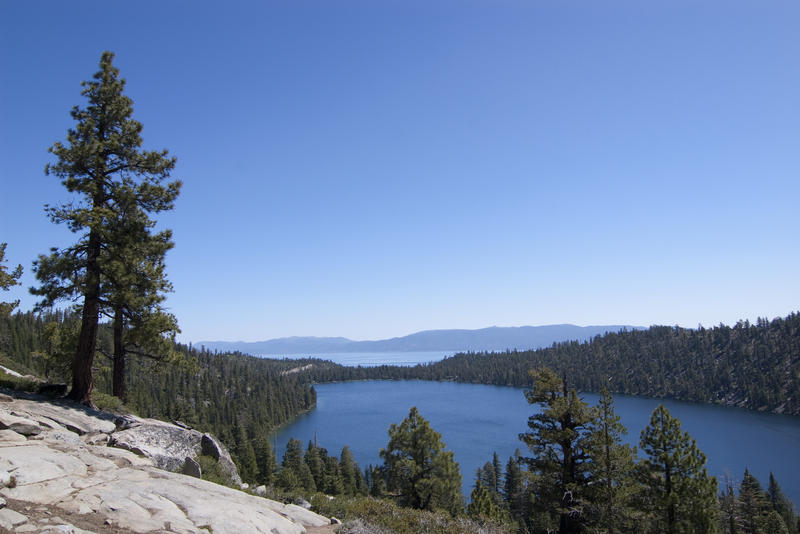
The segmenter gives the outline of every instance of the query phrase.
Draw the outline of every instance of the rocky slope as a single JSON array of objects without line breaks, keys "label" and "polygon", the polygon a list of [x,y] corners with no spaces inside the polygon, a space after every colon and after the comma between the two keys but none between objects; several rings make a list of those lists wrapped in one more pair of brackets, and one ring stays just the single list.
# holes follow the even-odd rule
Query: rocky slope
[{"label": "rocky slope", "polygon": [[[212,437],[181,426],[132,417],[119,418],[65,402],[50,402],[34,397],[12,397],[0,394],[0,532],[75,533],[93,532],[226,533],[237,534],[256,533],[287,534],[331,532],[330,520],[298,506],[283,504],[196,478],[200,474],[194,459],[199,453],[215,457],[223,470],[237,481],[238,475],[227,451]],[[194,477],[170,471],[183,470]]]}]

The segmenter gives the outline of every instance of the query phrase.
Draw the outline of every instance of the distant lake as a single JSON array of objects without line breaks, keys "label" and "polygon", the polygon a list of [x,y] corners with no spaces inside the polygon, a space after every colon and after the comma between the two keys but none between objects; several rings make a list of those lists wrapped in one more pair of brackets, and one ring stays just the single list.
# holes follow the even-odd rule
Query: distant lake
[{"label": "distant lake", "polygon": [[274,354],[258,354],[258,356],[268,358],[284,358],[291,359],[314,358],[333,361],[335,363],[346,366],[352,366],[373,367],[382,365],[409,366],[439,361],[454,354],[458,351],[433,351],[397,352],[356,352],[334,353]]},{"label": "distant lake", "polygon": [[[291,436],[306,443],[315,439],[333,455],[339,455],[343,446],[349,445],[360,467],[380,464],[379,450],[388,444],[388,425],[401,422],[414,405],[440,435],[460,465],[464,493],[468,498],[478,469],[497,451],[504,465],[518,447],[525,456],[530,453],[516,435],[527,430],[527,419],[535,409],[525,401],[522,388],[443,382],[417,381],[361,381],[317,385],[317,408],[283,428],[275,436],[279,461]],[[683,430],[688,431],[708,458],[708,472],[717,477],[721,488],[725,473],[738,485],[747,466],[766,488],[772,470],[785,494],[800,507],[800,417],[768,414],[727,407],[617,395],[613,406],[628,430],[628,442],[637,446],[640,432],[649,422],[651,411],[662,402],[681,421]],[[593,405],[597,404],[598,394],[581,394],[584,400]]]}]

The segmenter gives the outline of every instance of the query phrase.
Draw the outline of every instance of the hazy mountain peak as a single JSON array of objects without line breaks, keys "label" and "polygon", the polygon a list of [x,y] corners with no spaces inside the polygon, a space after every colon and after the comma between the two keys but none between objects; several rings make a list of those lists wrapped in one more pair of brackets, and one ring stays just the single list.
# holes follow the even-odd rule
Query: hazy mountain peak
[{"label": "hazy mountain peak", "polygon": [[372,341],[355,341],[342,337],[293,336],[255,342],[202,341],[196,343],[210,350],[225,351],[239,351],[244,353],[273,355],[318,354],[350,352],[482,351],[514,349],[525,350],[549,346],[556,342],[576,340],[584,341],[607,332],[616,332],[623,329],[638,329],[643,327],[624,325],[604,325],[578,326],[571,324],[554,324],[556,325],[503,327],[493,326],[474,330],[460,329],[424,330],[404,336]]}]

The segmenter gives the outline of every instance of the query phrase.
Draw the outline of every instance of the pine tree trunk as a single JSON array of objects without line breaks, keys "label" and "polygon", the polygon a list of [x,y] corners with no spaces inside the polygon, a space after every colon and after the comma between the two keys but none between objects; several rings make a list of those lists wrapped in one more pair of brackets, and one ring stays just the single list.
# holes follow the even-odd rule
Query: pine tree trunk
[{"label": "pine tree trunk", "polygon": [[98,329],[99,300],[96,296],[92,297],[87,294],[83,305],[82,320],[77,349],[72,368],[72,388],[67,398],[91,406],[91,396],[93,388],[93,375],[92,368]]},{"label": "pine tree trunk", "polygon": [[98,261],[101,245],[100,238],[96,231],[92,230],[89,237],[87,251],[86,286],[81,325],[76,355],[73,361],[72,378],[72,388],[67,398],[91,406],[91,396],[93,388],[93,373],[92,368],[96,347],[100,302],[100,267]]},{"label": "pine tree trunk", "polygon": [[675,506],[671,499],[672,495],[671,470],[671,465],[666,461],[664,465],[665,477],[665,493],[668,499],[667,516],[667,523],[668,528],[667,532],[670,534],[675,534]]},{"label": "pine tree trunk", "polygon": [[117,308],[114,315],[113,326],[114,347],[113,364],[112,394],[117,397],[123,402],[125,402],[127,393],[125,379],[125,372],[126,356],[123,343],[124,325],[124,320],[122,310]]}]

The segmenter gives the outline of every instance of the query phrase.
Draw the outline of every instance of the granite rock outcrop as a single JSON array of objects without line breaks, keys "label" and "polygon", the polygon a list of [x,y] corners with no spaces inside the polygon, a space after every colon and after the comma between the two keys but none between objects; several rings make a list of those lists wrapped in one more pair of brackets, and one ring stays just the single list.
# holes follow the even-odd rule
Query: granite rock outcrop
[{"label": "granite rock outcrop", "polygon": [[111,415],[64,402],[51,402],[29,396],[0,402],[0,497],[5,504],[0,507],[0,532],[134,532],[299,534],[305,532],[329,532],[331,520],[296,505],[284,504],[242,491],[178,473],[189,459],[203,453],[203,441],[215,443],[221,467],[226,460],[235,468],[225,448],[210,435],[156,420],[129,418],[126,430],[118,430]]}]

